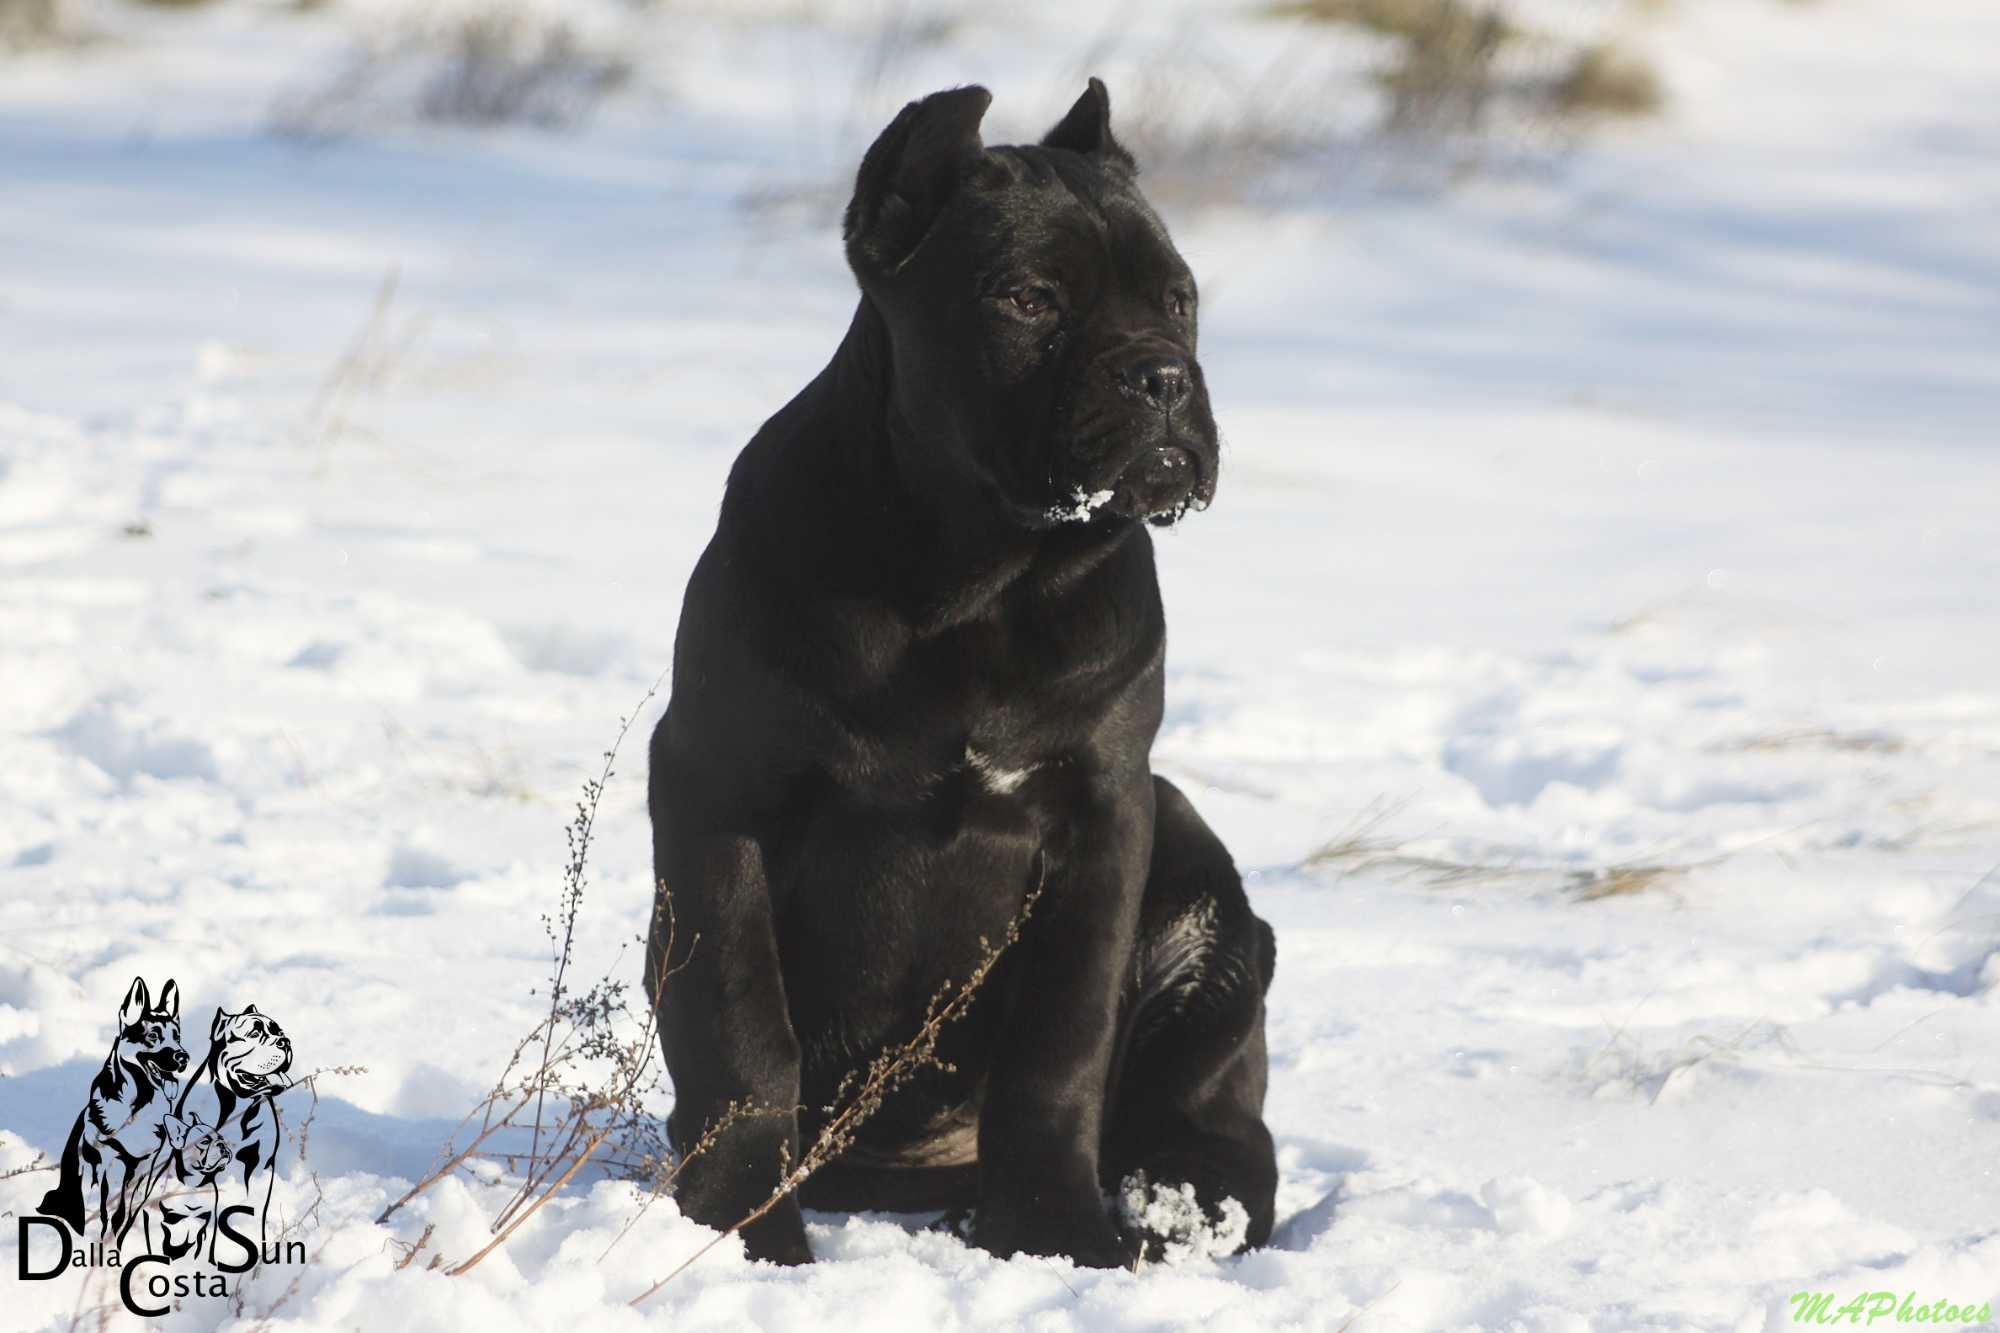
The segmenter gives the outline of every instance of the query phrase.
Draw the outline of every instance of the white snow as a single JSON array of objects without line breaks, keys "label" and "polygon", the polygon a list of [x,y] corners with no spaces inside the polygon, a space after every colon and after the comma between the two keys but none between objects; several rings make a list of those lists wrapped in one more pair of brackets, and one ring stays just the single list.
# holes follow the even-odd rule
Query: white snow
[{"label": "white snow", "polygon": [[1201,1205],[1194,1184],[1149,1181],[1146,1171],[1137,1171],[1122,1180],[1115,1202],[1117,1215],[1129,1233],[1157,1240],[1161,1246],[1160,1261],[1172,1265],[1229,1257],[1242,1246],[1249,1232],[1249,1212],[1237,1198],[1223,1197],[1214,1217]]},{"label": "white snow", "polygon": [[[1999,10],[1984,0],[1681,0],[1654,6],[1537,0],[1540,23],[1616,34],[1659,64],[1672,100],[1658,119],[1594,136],[1547,172],[1480,174],[1437,192],[1339,174],[1276,209],[1162,203],[1204,290],[1202,359],[1227,440],[1216,505],[1157,538],[1172,639],[1158,762],[1229,842],[1278,938],[1268,1116],[1280,1150],[1279,1233],[1266,1251],[1112,1274],[989,1256],[911,1218],[812,1216],[813,1267],[759,1268],[727,1241],[635,1311],[625,1305],[706,1239],[665,1202],[644,1212],[631,1185],[597,1179],[566,1193],[463,1278],[424,1267],[480,1248],[509,1185],[452,1179],[377,1227],[537,1017],[569,811],[613,733],[669,661],[679,598],[737,448],[825,360],[852,309],[830,194],[898,102],[932,86],[988,81],[994,139],[1033,134],[1101,71],[1120,114],[1191,69],[1249,71],[1314,34],[1223,4],[1120,9],[1048,4],[912,19],[879,80],[883,14],[854,3],[803,24],[791,8],[562,6],[635,75],[575,134],[382,123],[348,140],[300,144],[267,133],[274,108],[334,72],[349,37],[415,12],[402,4],[76,6],[102,41],[0,59],[0,1173],[61,1149],[130,978],[179,979],[197,1058],[211,1007],[258,1003],[298,1043],[297,1069],[367,1066],[320,1082],[312,1262],[161,1320],[172,1329],[898,1327],[1780,1330],[1799,1290],[2000,1302],[2000,227]],[[607,789],[577,946],[578,970],[630,975],[651,892],[639,739]],[[13,1226],[0,1227],[6,1328],[62,1328],[109,1294],[103,1277],[16,1284]],[[0,1179],[0,1211],[32,1209],[51,1176]],[[298,1217],[315,1190],[288,1152],[280,1205]],[[427,1225],[425,1259],[394,1266]]]},{"label": "white snow", "polygon": [[1067,504],[1052,506],[1048,511],[1048,519],[1061,522],[1086,522],[1113,497],[1115,491],[1108,489],[1087,492],[1079,487],[1074,490]]}]

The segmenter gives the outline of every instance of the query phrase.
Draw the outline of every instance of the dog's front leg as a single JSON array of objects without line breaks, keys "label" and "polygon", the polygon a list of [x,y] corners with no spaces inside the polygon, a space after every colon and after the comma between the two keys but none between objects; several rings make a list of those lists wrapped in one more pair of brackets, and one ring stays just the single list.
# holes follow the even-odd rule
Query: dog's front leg
[{"label": "dog's front leg", "polygon": [[[683,1162],[673,1188],[684,1215],[722,1230],[735,1225],[769,1200],[788,1164],[798,1163],[799,1046],[789,1018],[761,849],[745,835],[678,831],[670,814],[655,807],[656,865],[660,898],[649,941],[646,976],[676,1097],[669,1124]],[[792,1265],[811,1261],[799,1204],[793,1193],[741,1232],[749,1257]]]},{"label": "dog's front leg", "polygon": [[107,1243],[121,1240],[129,1220],[130,1186],[133,1169],[127,1161],[119,1144],[114,1140],[107,1142],[104,1161],[104,1198],[102,1228],[102,1236]]},{"label": "dog's front leg", "polygon": [[1042,892],[1021,940],[1024,955],[1009,968],[1016,980],[1006,1033],[988,1080],[979,1133],[981,1195],[978,1213],[978,1240],[994,1253],[1062,1254],[1090,1267],[1122,1266],[1130,1256],[1103,1203],[1098,1178],[1098,1155],[1121,996],[1129,969],[1150,852],[1154,797],[1151,779],[1142,770],[1135,779],[1089,779],[1069,827],[1056,838]]}]

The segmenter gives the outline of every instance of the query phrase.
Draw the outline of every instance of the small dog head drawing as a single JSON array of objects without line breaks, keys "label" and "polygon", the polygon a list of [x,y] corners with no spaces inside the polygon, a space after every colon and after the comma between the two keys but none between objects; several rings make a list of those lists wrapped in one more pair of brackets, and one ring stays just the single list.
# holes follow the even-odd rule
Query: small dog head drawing
[{"label": "small dog head drawing", "polygon": [[163,1121],[167,1145],[178,1155],[182,1180],[207,1180],[222,1170],[233,1153],[233,1146],[216,1127],[203,1124],[198,1114],[190,1114],[186,1119],[170,1115]]},{"label": "small dog head drawing", "polygon": [[293,1057],[292,1042],[275,1021],[260,1013],[253,1003],[234,1015],[218,1009],[211,1029],[217,1080],[241,1097],[253,1097],[282,1088]]},{"label": "small dog head drawing", "polygon": [[114,1046],[113,1060],[137,1064],[158,1085],[172,1085],[184,1073],[190,1060],[182,1042],[179,1015],[179,996],[176,981],[168,980],[156,1005],[143,978],[134,978],[123,1002],[118,1017],[120,1030]]}]

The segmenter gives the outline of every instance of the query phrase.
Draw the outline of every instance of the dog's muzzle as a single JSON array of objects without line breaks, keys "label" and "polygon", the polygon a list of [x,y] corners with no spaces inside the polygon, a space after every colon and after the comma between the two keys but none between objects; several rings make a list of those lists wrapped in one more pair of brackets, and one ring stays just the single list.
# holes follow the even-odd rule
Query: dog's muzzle
[{"label": "dog's muzzle", "polygon": [[1206,472],[1194,450],[1176,443],[1148,448],[1128,467],[1118,488],[1128,493],[1127,509],[1133,516],[1170,520],[1193,508],[1204,508],[1213,490],[1213,479]]}]

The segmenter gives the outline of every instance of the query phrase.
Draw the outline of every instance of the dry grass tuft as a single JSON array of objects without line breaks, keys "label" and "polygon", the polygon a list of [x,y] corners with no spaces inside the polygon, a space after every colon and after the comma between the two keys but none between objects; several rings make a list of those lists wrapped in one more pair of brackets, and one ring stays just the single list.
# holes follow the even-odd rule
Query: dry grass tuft
[{"label": "dry grass tuft", "polygon": [[1272,7],[1276,15],[1359,26],[1385,36],[1401,38],[1415,42],[1432,42],[1447,34],[1469,35],[1472,29],[1492,23],[1500,25],[1502,38],[1514,34],[1495,8],[1476,8],[1457,0],[1290,0]]},{"label": "dry grass tuft", "polygon": [[1382,76],[1390,100],[1385,126],[1392,132],[1465,132],[1479,129],[1496,93],[1495,59],[1511,31],[1495,10],[1475,11],[1454,4],[1440,7],[1438,21],[1408,40],[1401,62]]},{"label": "dry grass tuft", "polygon": [[1474,861],[1456,859],[1413,850],[1411,843],[1379,836],[1377,830],[1406,803],[1373,803],[1347,830],[1300,859],[1300,870],[1335,869],[1342,876],[1373,871],[1399,879],[1413,879],[1430,888],[1461,888],[1517,881],[1559,883],[1578,902],[1589,902],[1669,888],[1678,880],[1693,871],[1720,863],[1723,855],[1684,864],[1660,862],[1633,862],[1581,869],[1516,857]]},{"label": "dry grass tuft", "polygon": [[0,51],[21,50],[60,44],[70,39],[63,0],[0,0]]},{"label": "dry grass tuft", "polygon": [[1496,92],[1494,61],[1504,44],[1522,35],[1496,7],[1455,0],[1297,0],[1274,7],[1276,15],[1358,27],[1400,42],[1399,59],[1379,76],[1389,101],[1383,128],[1396,133],[1452,133],[1478,129]]},{"label": "dry grass tuft", "polygon": [[1629,864],[1571,872],[1569,886],[1578,901],[1589,902],[1614,897],[1635,895],[1665,885],[1682,876],[1695,867],[1652,864]]},{"label": "dry grass tuft", "polygon": [[281,134],[308,139],[334,138],[383,124],[416,121],[474,127],[522,124],[545,129],[568,129],[582,122],[601,99],[628,81],[632,66],[622,53],[595,48],[571,24],[521,11],[501,9],[463,14],[438,24],[418,24],[360,41],[334,76],[313,90],[284,100],[274,112],[274,128]]},{"label": "dry grass tuft", "polygon": [[1339,867],[1343,876],[1370,871],[1384,871],[1396,878],[1415,878],[1429,887],[1462,887],[1543,875],[1547,870],[1508,861],[1477,863],[1412,852],[1400,845],[1369,840],[1332,842],[1310,853],[1299,865],[1306,869]]},{"label": "dry grass tuft", "polygon": [[1574,115],[1644,116],[1658,111],[1664,100],[1662,84],[1655,70],[1641,58],[1604,42],[1581,50],[1551,90],[1556,109]]},{"label": "dry grass tuft", "polygon": [[[491,1239],[462,1259],[435,1255],[428,1266],[456,1278],[478,1266],[593,1163],[647,1184],[656,1195],[669,1188],[678,1169],[650,1102],[665,1090],[655,1028],[658,1003],[671,972],[658,977],[650,994],[635,997],[616,975],[623,951],[604,977],[584,988],[572,979],[577,924],[583,902],[599,807],[630,725],[660,689],[664,674],[620,725],[597,777],[586,782],[567,831],[568,853],[556,912],[542,919],[552,954],[545,1016],[518,1041],[495,1083],[442,1147],[435,1168],[377,1215],[377,1225],[385,1224],[413,1199],[450,1176],[496,1165],[514,1177],[515,1188],[490,1223]],[[733,1107],[729,1120],[766,1111]],[[425,1239],[419,1237],[405,1255],[405,1268]],[[669,911],[662,922],[670,940],[674,923]]]},{"label": "dry grass tuft", "polygon": [[[982,954],[961,984],[945,983],[927,1004],[925,1018],[911,1038],[881,1051],[865,1070],[851,1070],[837,1090],[830,1118],[796,1163],[786,1161],[780,1179],[766,1199],[742,1218],[721,1231],[628,1302],[638,1308],[727,1237],[761,1219],[799,1189],[810,1176],[851,1148],[862,1125],[880,1109],[886,1099],[926,1069],[949,1069],[936,1050],[944,1029],[964,1014],[1004,952],[1019,941],[1020,934],[1044,888],[1040,882],[1030,891],[998,942],[981,939]],[[713,1126],[704,1135],[700,1148],[708,1145],[719,1127]]]},{"label": "dry grass tuft", "polygon": [[[1575,49],[1551,34],[1517,25],[1502,4],[1462,0],[1282,0],[1269,11],[1277,15],[1360,28],[1398,42],[1400,55],[1379,77],[1389,100],[1383,128],[1393,132],[1460,135],[1481,130],[1495,105],[1506,100],[1540,105],[1542,113],[1564,118],[1646,115],[1658,109],[1664,97],[1659,75],[1644,59],[1604,41]],[[1503,52],[1517,49],[1526,53],[1530,66],[1547,65],[1537,73],[1514,68],[1504,77],[1499,66]]]},{"label": "dry grass tuft", "polygon": [[425,119],[475,125],[523,122],[552,126],[573,123],[602,95],[624,82],[631,69],[622,57],[588,52],[574,30],[565,24],[541,27],[519,15],[481,14],[470,17],[444,35],[445,59],[424,90],[418,106]]},{"label": "dry grass tuft", "polygon": [[[462,1277],[504,1246],[543,1207],[588,1169],[612,1171],[642,1187],[645,1197],[596,1259],[602,1263],[658,1199],[670,1193],[687,1162],[709,1151],[737,1122],[754,1117],[797,1117],[802,1107],[733,1103],[678,1154],[652,1104],[667,1091],[656,1021],[677,967],[648,968],[648,990],[635,997],[618,977],[623,951],[600,980],[581,988],[573,979],[574,952],[599,807],[625,736],[666,679],[663,673],[618,730],[597,777],[586,782],[567,832],[569,850],[556,911],[542,920],[552,951],[546,1008],[536,1025],[518,1040],[490,1091],[471,1109],[444,1145],[432,1170],[381,1211],[375,1222],[385,1226],[411,1201],[458,1173],[489,1180],[496,1167],[507,1177],[511,1192],[489,1223],[490,1238],[463,1258],[437,1253],[430,1226],[413,1238],[396,1238],[397,1272],[416,1267],[420,1251],[431,1251],[420,1271]],[[944,1067],[937,1046],[946,1028],[963,1016],[1004,952],[1017,942],[1042,889],[1037,884],[998,941],[981,941],[983,951],[962,982],[946,983],[933,997],[916,1032],[846,1077],[826,1111],[830,1117],[796,1161],[786,1160],[772,1193],[745,1216],[714,1235],[630,1302],[639,1306],[725,1239],[769,1213],[818,1170],[852,1147],[858,1130],[890,1097],[925,1069]],[[656,897],[661,960],[675,954],[671,897],[663,891]],[[684,953],[702,947],[697,935]]]},{"label": "dry grass tuft", "polygon": [[1337,868],[1342,876],[1371,871],[1384,871],[1396,878],[1414,877],[1431,887],[1463,886],[1493,882],[1540,873],[1513,862],[1472,863],[1416,852],[1406,843],[1377,836],[1376,831],[1407,802],[1374,803],[1343,833],[1309,853],[1298,863],[1301,869]]},{"label": "dry grass tuft", "polygon": [[1779,752],[1802,749],[1820,749],[1849,753],[1898,754],[1909,748],[1903,740],[1886,732],[1868,731],[1845,731],[1829,728],[1802,728],[1793,730],[1768,733],[1716,748],[1748,752]]}]

